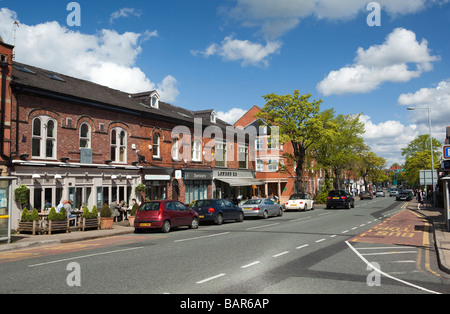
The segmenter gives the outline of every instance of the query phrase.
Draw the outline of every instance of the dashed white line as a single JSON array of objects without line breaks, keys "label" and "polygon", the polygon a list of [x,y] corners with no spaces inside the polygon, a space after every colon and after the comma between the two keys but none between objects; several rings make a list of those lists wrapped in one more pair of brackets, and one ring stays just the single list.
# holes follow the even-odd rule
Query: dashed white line
[{"label": "dashed white line", "polygon": [[241,269],[243,269],[251,267],[256,265],[260,263],[260,261],[256,261],[247,265],[241,266]]},{"label": "dashed white line", "polygon": [[196,282],[196,284],[202,284],[207,282],[210,281],[217,279],[226,275],[226,274],[223,273],[212,277],[210,277],[206,279]]},{"label": "dashed white line", "polygon": [[326,240],[324,237],[323,239],[321,239],[314,242],[318,243],[322,242]]},{"label": "dashed white line", "polygon": [[289,251],[284,251],[286,252],[283,252],[273,256],[275,258],[282,256],[289,253]]},{"label": "dashed white line", "polygon": [[175,240],[174,242],[183,242],[193,240],[203,239],[206,238],[215,237],[228,234],[231,232],[225,232],[223,233],[216,234],[204,236],[192,238],[183,239],[179,240]]},{"label": "dashed white line", "polygon": [[269,224],[261,226],[254,227],[250,228],[245,229],[247,230],[252,230],[262,228],[268,227],[272,226],[279,225],[279,223],[275,223],[273,224]]},{"label": "dashed white line", "polygon": [[295,249],[299,249],[298,250],[309,246],[309,244],[305,244],[305,245],[300,246]]}]

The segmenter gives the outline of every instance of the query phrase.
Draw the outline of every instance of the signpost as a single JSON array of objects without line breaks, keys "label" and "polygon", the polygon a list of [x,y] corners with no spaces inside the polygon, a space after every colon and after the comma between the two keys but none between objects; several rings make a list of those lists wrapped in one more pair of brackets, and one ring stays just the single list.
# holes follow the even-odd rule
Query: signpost
[{"label": "signpost", "polygon": [[420,185],[423,186],[433,185],[434,183],[438,182],[438,180],[437,171],[427,170],[420,170]]}]

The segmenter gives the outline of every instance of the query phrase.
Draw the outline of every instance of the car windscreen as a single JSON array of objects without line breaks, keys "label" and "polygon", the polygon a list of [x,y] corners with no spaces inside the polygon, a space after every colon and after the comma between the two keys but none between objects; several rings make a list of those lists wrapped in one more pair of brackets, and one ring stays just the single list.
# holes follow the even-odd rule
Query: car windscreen
[{"label": "car windscreen", "polygon": [[160,202],[153,202],[151,203],[145,203],[140,206],[139,211],[158,211],[160,208]]},{"label": "car windscreen", "polygon": [[306,199],[306,194],[295,194],[291,196],[290,199],[291,200]]},{"label": "car windscreen", "polygon": [[243,205],[259,204],[260,204],[262,200],[260,199],[252,199],[254,200],[249,200],[244,203]]}]

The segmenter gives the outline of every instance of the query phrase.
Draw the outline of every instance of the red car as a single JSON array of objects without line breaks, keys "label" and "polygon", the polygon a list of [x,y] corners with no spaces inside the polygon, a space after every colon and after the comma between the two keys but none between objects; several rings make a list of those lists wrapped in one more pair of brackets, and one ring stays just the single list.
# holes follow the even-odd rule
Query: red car
[{"label": "red car", "polygon": [[136,213],[134,224],[135,231],[136,233],[142,230],[155,228],[160,229],[164,233],[169,232],[172,227],[188,226],[192,229],[197,229],[199,224],[199,218],[197,213],[184,204],[178,201],[168,200],[161,200],[159,201],[155,201],[145,202],[141,204]]}]

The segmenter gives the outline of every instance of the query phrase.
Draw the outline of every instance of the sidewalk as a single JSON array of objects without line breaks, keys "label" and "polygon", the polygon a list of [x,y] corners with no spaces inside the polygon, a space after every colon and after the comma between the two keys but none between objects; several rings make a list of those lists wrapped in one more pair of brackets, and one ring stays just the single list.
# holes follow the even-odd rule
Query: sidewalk
[{"label": "sidewalk", "polygon": [[113,224],[113,229],[107,230],[92,230],[83,232],[79,231],[73,231],[69,233],[58,233],[51,235],[38,235],[34,236],[27,234],[12,235],[11,241],[10,245],[5,242],[0,243],[0,252],[38,246],[42,245],[66,243],[103,238],[119,235],[133,233],[135,229],[128,225],[128,220]]},{"label": "sidewalk", "polygon": [[429,205],[427,207],[421,206],[421,210],[418,210],[418,204],[417,200],[413,200],[408,204],[407,209],[412,210],[425,216],[433,225],[434,238],[439,265],[442,271],[450,274],[450,232],[447,231],[445,222],[444,209],[438,208],[434,208]]}]

